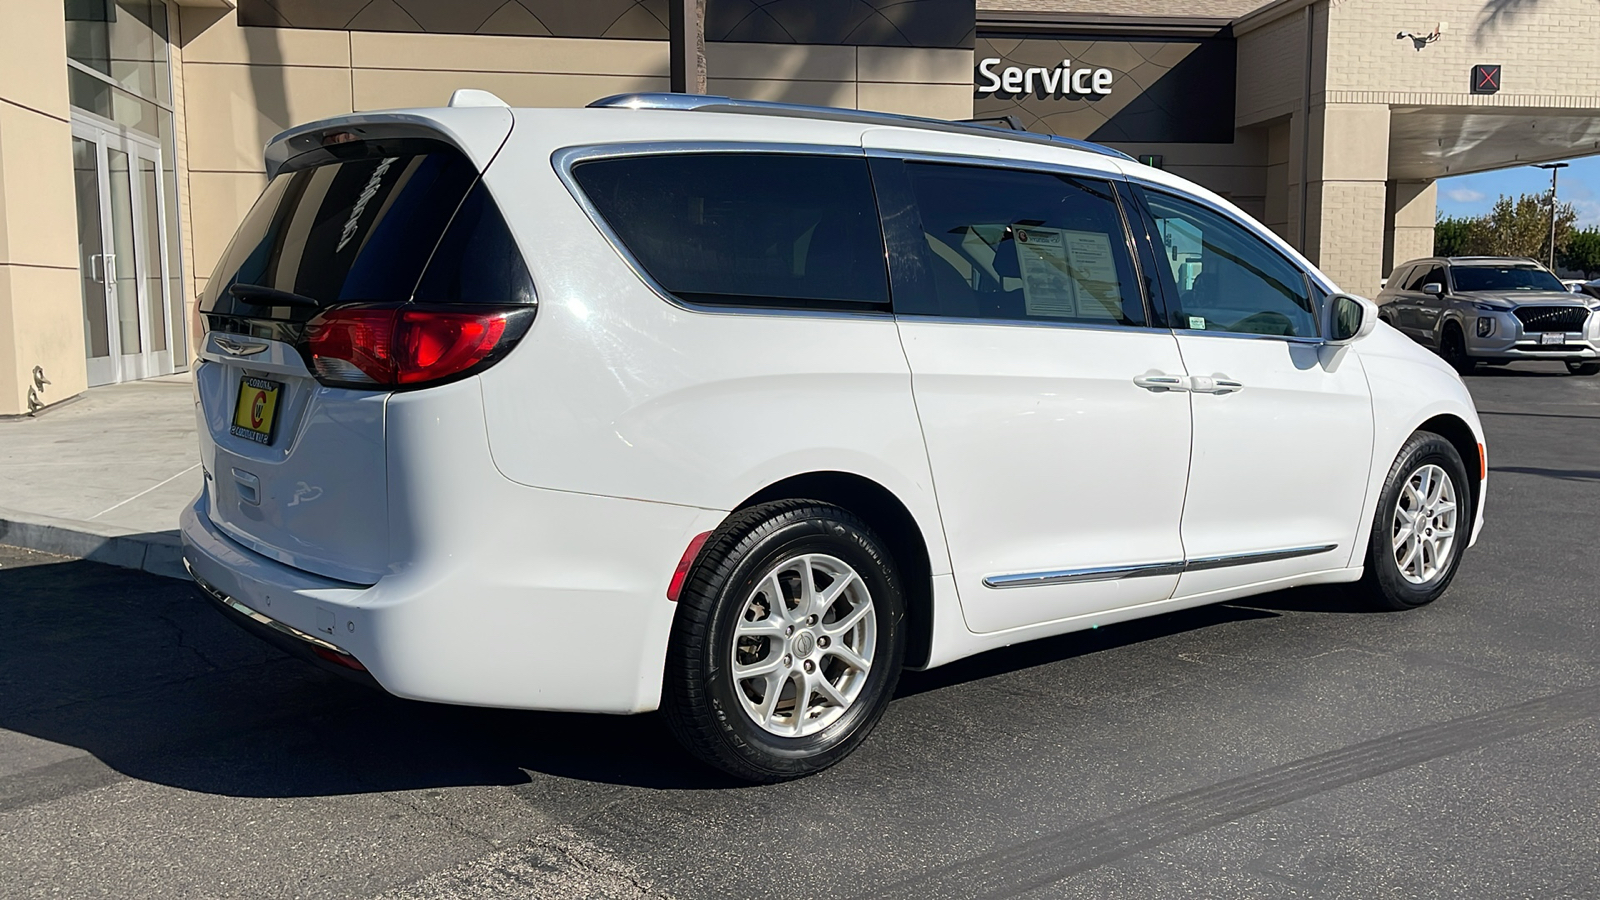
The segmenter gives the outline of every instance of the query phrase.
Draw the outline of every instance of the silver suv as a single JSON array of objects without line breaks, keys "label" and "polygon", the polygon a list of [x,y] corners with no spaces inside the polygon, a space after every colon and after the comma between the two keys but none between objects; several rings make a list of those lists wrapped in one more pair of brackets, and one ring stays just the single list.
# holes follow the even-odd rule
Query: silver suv
[{"label": "silver suv", "polygon": [[1499,366],[1517,360],[1562,360],[1572,375],[1600,375],[1600,299],[1569,292],[1549,270],[1532,259],[1496,257],[1437,257],[1408,261],[1393,270],[1377,300],[1382,320],[1438,353],[1462,374],[1470,374],[1479,362]]}]

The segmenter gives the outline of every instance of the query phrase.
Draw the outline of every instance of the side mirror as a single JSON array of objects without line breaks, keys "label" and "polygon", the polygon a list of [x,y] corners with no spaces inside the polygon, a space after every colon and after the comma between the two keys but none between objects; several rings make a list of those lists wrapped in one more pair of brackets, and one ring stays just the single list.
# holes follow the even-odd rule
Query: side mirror
[{"label": "side mirror", "polygon": [[1433,296],[1438,296],[1444,294],[1443,285],[1438,283],[1429,283],[1424,285],[1422,289],[1424,293]]},{"label": "side mirror", "polygon": [[1326,319],[1324,333],[1327,344],[1341,346],[1367,336],[1375,330],[1379,321],[1378,306],[1372,301],[1364,297],[1341,293],[1330,296],[1325,307]]}]

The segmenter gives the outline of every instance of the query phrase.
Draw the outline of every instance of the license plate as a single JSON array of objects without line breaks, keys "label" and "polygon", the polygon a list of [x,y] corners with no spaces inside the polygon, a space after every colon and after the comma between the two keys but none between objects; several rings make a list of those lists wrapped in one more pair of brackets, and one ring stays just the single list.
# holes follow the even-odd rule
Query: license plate
[{"label": "license plate", "polygon": [[1565,342],[1565,333],[1551,333],[1548,332],[1540,334],[1540,345],[1559,345]]},{"label": "license plate", "polygon": [[246,376],[242,378],[230,434],[261,444],[271,444],[282,383]]}]

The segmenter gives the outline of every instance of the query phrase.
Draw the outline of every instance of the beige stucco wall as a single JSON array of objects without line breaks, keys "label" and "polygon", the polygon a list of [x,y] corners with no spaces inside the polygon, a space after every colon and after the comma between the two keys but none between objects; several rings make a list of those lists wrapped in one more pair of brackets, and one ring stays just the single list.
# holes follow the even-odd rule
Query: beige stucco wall
[{"label": "beige stucco wall", "polygon": [[60,5],[31,0],[0,0],[0,120],[0,415],[25,414],[33,367],[40,366],[50,381],[38,398],[48,405],[69,398],[85,389],[83,317],[77,266],[77,246],[68,103],[66,88],[65,24]]},{"label": "beige stucco wall", "polygon": [[[265,183],[260,154],[267,139],[293,124],[353,111],[443,104],[457,87],[492,91],[513,106],[579,106],[611,93],[667,90],[668,48],[666,42],[331,31],[239,27],[233,13],[185,8],[181,18],[192,247],[189,270],[201,289],[235,227]],[[708,91],[732,96],[891,111],[948,118],[971,116],[971,51],[931,49],[712,43],[707,46]]]}]

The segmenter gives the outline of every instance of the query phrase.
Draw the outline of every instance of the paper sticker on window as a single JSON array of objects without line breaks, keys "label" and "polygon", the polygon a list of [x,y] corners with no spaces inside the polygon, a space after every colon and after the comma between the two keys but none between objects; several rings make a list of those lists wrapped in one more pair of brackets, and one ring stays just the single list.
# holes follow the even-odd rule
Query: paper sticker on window
[{"label": "paper sticker on window", "polygon": [[1204,330],[1206,327],[1206,320],[1202,317],[1190,316],[1188,318],[1189,328],[1196,330]]},{"label": "paper sticker on window", "polygon": [[1121,311],[1120,289],[1109,236],[1101,233],[1037,227],[1016,227],[1013,232],[1027,316],[1036,316],[1117,320]]}]

